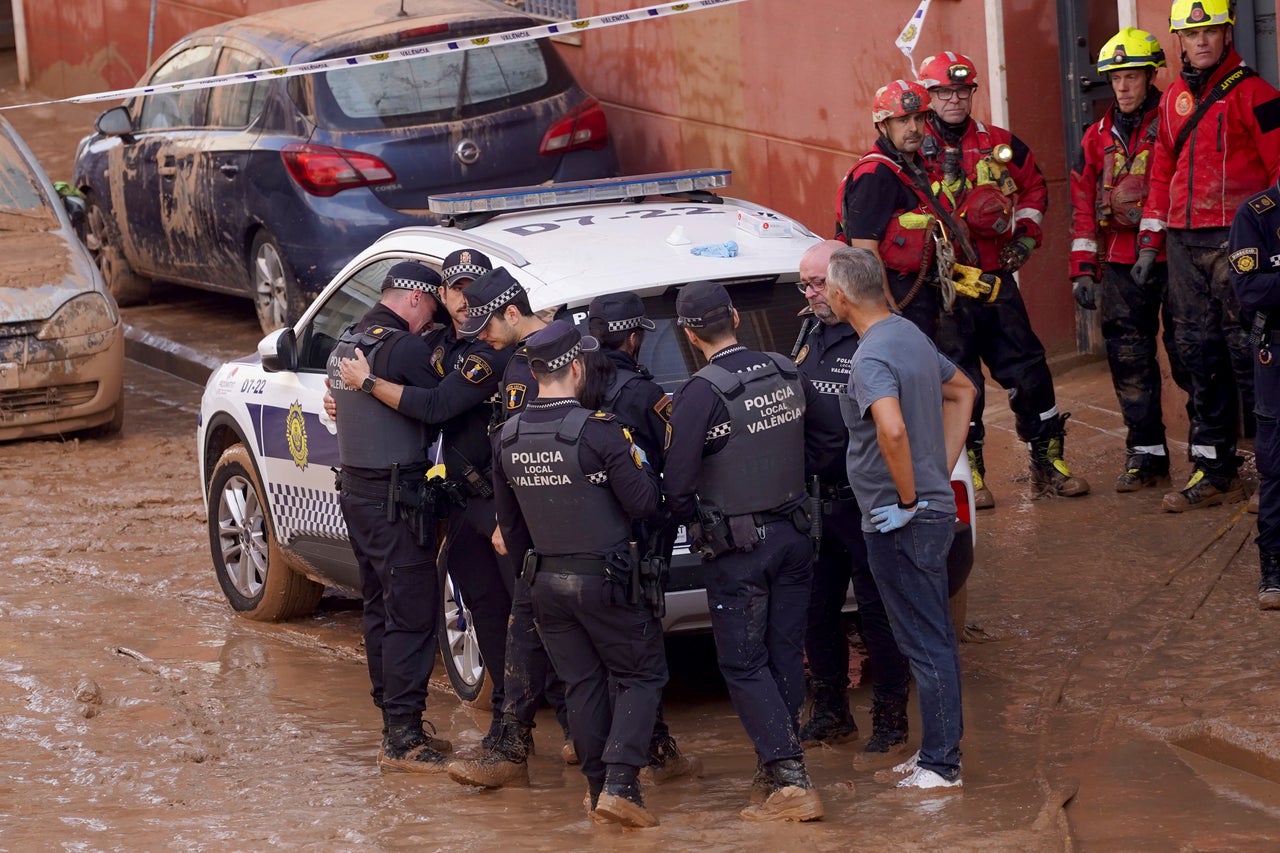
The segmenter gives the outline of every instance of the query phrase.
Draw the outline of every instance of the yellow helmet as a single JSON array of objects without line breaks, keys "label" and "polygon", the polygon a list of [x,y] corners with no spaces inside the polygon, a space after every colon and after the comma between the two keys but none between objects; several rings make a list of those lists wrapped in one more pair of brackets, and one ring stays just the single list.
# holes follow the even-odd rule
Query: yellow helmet
[{"label": "yellow helmet", "polygon": [[1173,0],[1170,16],[1170,32],[1202,27],[1220,25],[1232,25],[1234,21],[1230,0]]},{"label": "yellow helmet", "polygon": [[1127,27],[1110,39],[1101,50],[1098,57],[1097,72],[1101,74],[1122,69],[1147,68],[1156,68],[1165,67],[1165,55],[1157,39],[1151,33],[1132,27]]}]

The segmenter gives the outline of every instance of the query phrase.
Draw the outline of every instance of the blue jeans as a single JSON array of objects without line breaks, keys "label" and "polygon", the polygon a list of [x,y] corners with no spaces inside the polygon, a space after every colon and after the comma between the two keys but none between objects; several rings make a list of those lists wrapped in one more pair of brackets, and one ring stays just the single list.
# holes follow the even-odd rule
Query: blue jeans
[{"label": "blue jeans", "polygon": [[904,527],[889,533],[865,533],[869,562],[900,650],[908,659],[916,682],[922,729],[919,765],[951,780],[960,774],[960,742],[963,732],[959,659],[955,635],[951,623],[948,602],[947,556],[954,533],[954,516],[933,510],[922,510]]}]

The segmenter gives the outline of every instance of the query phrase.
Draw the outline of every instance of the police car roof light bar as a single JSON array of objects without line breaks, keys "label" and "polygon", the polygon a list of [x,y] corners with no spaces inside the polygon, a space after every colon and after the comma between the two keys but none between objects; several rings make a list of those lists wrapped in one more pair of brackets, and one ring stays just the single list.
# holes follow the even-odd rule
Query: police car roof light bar
[{"label": "police car roof light bar", "polygon": [[681,194],[703,192],[728,186],[731,173],[729,169],[695,169],[689,170],[519,187],[428,196],[428,207],[431,212],[447,217],[469,214],[487,214],[625,199],[639,199],[647,196]]}]

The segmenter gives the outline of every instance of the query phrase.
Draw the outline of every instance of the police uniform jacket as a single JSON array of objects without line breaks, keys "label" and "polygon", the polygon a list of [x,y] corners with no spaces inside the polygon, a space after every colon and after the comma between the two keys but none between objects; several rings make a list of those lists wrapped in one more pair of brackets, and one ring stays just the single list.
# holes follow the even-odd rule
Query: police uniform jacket
[{"label": "police uniform jacket", "polygon": [[[722,452],[728,443],[730,417],[727,409],[709,381],[694,376],[676,393],[672,410],[672,440],[664,464],[663,489],[667,499],[667,508],[676,522],[691,519],[695,514],[695,498],[702,476],[704,458]],[[773,363],[769,356],[735,344],[713,355],[710,362],[733,372],[747,372]],[[802,382],[806,407],[814,402],[815,395],[811,383]],[[791,509],[804,498],[799,499],[774,508],[781,512]]]},{"label": "police uniform jacket", "polygon": [[840,399],[847,391],[851,362],[859,340],[855,330],[847,323],[828,324],[818,322],[805,338],[795,360],[801,374],[814,391],[804,418],[806,474],[817,475],[824,486],[837,487],[848,484],[846,461],[848,434],[840,408]]},{"label": "police uniform jacket", "polygon": [[1250,198],[1239,208],[1230,232],[1228,260],[1231,268],[1230,278],[1243,312],[1243,321],[1248,329],[1252,326],[1258,312],[1267,312],[1254,371],[1257,392],[1254,409],[1259,416],[1280,419],[1280,359],[1280,338],[1274,330],[1280,330],[1280,190],[1273,186]]},{"label": "police uniform jacket", "polygon": [[[395,330],[375,351],[370,367],[373,375],[404,386],[432,389],[439,383],[439,378],[429,366],[430,351],[421,337],[409,333],[407,322],[390,308],[380,303],[372,308],[356,323],[355,331],[360,332],[381,328]],[[332,391],[338,401],[338,431],[359,432],[362,440],[377,441],[380,428],[377,422],[379,417],[398,418],[409,417],[372,400],[377,406],[342,406],[342,395],[364,394],[360,389],[349,389],[342,386],[340,377],[331,366],[329,373]],[[347,464],[344,460],[343,474],[368,479],[386,479],[390,469],[368,468]],[[421,470],[425,468],[425,457],[411,461]],[[360,345],[359,349],[367,354],[372,347]],[[330,361],[341,355],[336,350]],[[416,449],[421,455],[425,444]],[[371,413],[366,418],[360,412]]]},{"label": "police uniform jacket", "polygon": [[664,454],[670,442],[671,397],[652,379],[651,374],[630,355],[620,350],[605,350],[603,354],[613,362],[618,374],[615,383],[621,383],[615,395],[611,391],[610,398],[605,401],[604,408],[616,415],[619,421],[630,430],[633,439],[645,454],[657,473],[661,474]]},{"label": "police uniform jacket", "polygon": [[[576,453],[577,466],[594,485],[608,486],[600,494],[611,495],[625,515],[636,520],[654,516],[658,510],[660,493],[656,476],[650,467],[643,464],[612,415],[598,411],[585,423],[576,446],[564,445]],[[537,488],[538,478],[546,475],[540,465],[525,471],[525,463],[507,458],[509,447],[500,444],[494,463],[494,484],[497,515],[509,555],[522,555],[534,547],[534,538],[530,531],[513,483],[519,484],[522,478],[530,478],[531,488]],[[521,423],[542,424],[562,421],[568,412],[582,408],[573,398],[537,399],[530,401],[520,415]],[[611,550],[627,550],[625,538],[609,548],[590,549],[556,556],[603,557]],[[580,518],[560,516],[556,522],[572,527],[581,525]]]}]

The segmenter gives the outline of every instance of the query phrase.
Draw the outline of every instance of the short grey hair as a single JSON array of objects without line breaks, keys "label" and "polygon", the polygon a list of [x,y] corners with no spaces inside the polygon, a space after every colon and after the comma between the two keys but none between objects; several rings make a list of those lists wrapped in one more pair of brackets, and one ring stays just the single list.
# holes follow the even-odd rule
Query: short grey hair
[{"label": "short grey hair", "polygon": [[884,269],[881,262],[874,252],[864,248],[846,246],[833,251],[829,263],[827,280],[829,286],[836,286],[850,302],[859,305],[873,305],[885,302],[884,289]]}]

